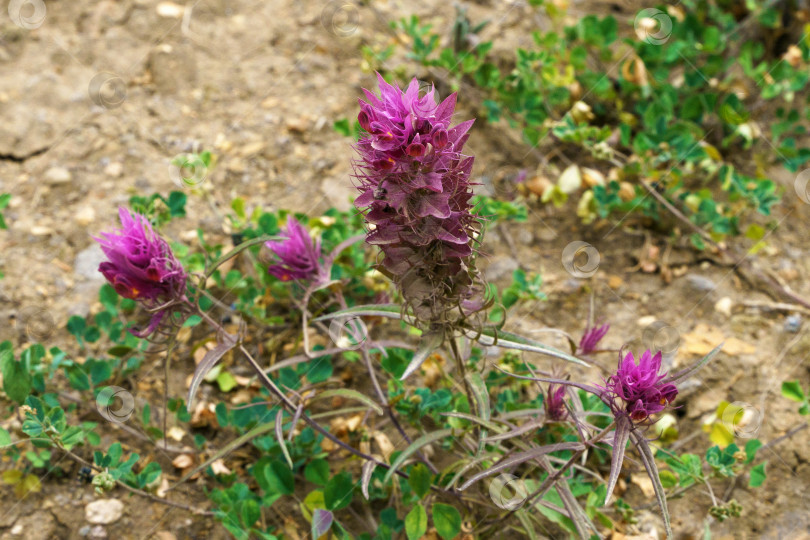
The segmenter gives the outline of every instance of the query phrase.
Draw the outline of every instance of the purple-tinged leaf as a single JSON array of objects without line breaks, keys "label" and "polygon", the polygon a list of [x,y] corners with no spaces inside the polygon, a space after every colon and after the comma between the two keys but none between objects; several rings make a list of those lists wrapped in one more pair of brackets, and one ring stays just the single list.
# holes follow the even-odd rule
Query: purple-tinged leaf
[{"label": "purple-tinged leaf", "polygon": [[510,431],[486,437],[482,440],[486,442],[494,442],[519,436],[529,431],[536,429],[541,429],[545,422],[543,419],[539,419],[530,421]]},{"label": "purple-tinged leaf", "polygon": [[474,475],[458,488],[462,491],[466,489],[474,483],[478,481],[525,462],[545,455],[552,452],[564,450],[577,450],[583,447],[582,443],[576,442],[571,442],[567,443],[558,443],[535,448],[509,456],[501,460],[489,468]]},{"label": "purple-tinged leaf", "polygon": [[621,469],[626,449],[627,442],[632,428],[632,424],[628,417],[619,414],[616,419],[616,428],[614,434],[610,473],[605,501],[605,505],[607,505],[617,482]]},{"label": "purple-tinged leaf", "polygon": [[587,392],[599,395],[601,394],[601,390],[595,386],[561,379],[538,377],[523,376],[511,373],[503,369],[496,365],[494,365],[495,368],[504,373],[512,377],[520,379],[564,385],[581,389]]},{"label": "purple-tinged leaf", "polygon": [[666,500],[666,496],[664,488],[661,482],[655,459],[647,441],[642,434],[635,431],[632,435],[634,443],[640,455],[645,468],[652,483],[665,525],[667,538],[674,538],[673,532],[671,528],[671,522]]},{"label": "purple-tinged leaf", "polygon": [[332,512],[324,509],[314,509],[312,516],[312,537],[316,540],[325,534],[330,528],[334,519]]},{"label": "purple-tinged leaf", "polygon": [[362,465],[361,480],[361,490],[364,497],[368,500],[370,500],[369,491],[369,486],[373,472],[376,467],[376,463],[372,461],[367,461]]},{"label": "purple-tinged leaf", "polygon": [[212,349],[207,352],[200,363],[195,370],[190,385],[187,402],[187,408],[190,412],[192,403],[202,381],[208,373],[225,354],[235,347],[238,343],[237,336],[222,332],[218,335],[219,343]]}]

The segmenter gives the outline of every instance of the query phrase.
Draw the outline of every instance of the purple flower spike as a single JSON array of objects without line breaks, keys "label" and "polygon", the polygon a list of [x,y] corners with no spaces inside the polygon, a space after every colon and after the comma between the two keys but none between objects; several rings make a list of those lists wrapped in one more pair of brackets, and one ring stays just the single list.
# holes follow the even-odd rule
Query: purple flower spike
[{"label": "purple flower spike", "polygon": [[283,281],[298,280],[311,280],[322,279],[325,271],[320,262],[321,250],[320,240],[313,241],[308,231],[292,216],[288,216],[286,229],[282,229],[281,235],[288,237],[282,241],[268,241],[265,245],[279,258],[279,264],[274,264],[268,267],[268,272]]},{"label": "purple flower spike", "polygon": [[461,154],[473,120],[450,127],[456,100],[455,93],[437,105],[433,89],[419,97],[419,82],[414,78],[405,91],[387,83],[378,74],[380,97],[365,89],[366,101],[360,100],[359,122],[366,132],[355,147],[360,157],[354,163],[360,193],[354,205],[364,213],[368,226],[367,243],[379,246],[384,256],[378,269],[398,285],[407,304],[417,319],[437,324],[443,324],[483,309],[483,288],[474,265],[474,240],[479,224],[472,212],[470,175],[474,158]]},{"label": "purple flower spike", "polygon": [[[139,301],[152,310],[162,305],[185,298],[187,276],[182,266],[176,259],[167,242],[154,232],[148,220],[140,214],[132,214],[122,206],[119,210],[121,229],[108,233],[102,233],[100,238],[94,238],[100,245],[108,260],[100,264],[99,270],[116,291],[122,297]],[[165,310],[160,310],[153,313],[149,326],[142,332],[130,331],[135,335],[143,337],[155,331],[164,318]]]},{"label": "purple flower spike", "polygon": [[579,349],[582,354],[589,354],[595,351],[599,342],[605,336],[609,329],[610,325],[605,323],[604,325],[597,327],[596,326],[587,328],[581,339],[579,345]]},{"label": "purple flower spike", "polygon": [[648,421],[651,415],[661,412],[674,400],[678,393],[677,387],[673,384],[662,382],[667,373],[659,375],[662,356],[660,351],[654,355],[648,350],[643,353],[638,365],[632,353],[628,353],[621,362],[615,374],[609,377],[604,388],[604,398],[615,414],[627,416],[635,423],[643,423]]},{"label": "purple flower spike", "polygon": [[547,396],[544,403],[547,418],[552,421],[562,421],[568,413],[565,406],[565,387],[561,385],[555,388],[556,385],[550,383],[548,390]]}]

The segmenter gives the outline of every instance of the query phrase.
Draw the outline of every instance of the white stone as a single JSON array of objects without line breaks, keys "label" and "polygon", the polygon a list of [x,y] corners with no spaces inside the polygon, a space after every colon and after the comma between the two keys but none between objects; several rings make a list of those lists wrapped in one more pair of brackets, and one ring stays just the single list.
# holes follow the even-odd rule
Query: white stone
[{"label": "white stone", "polygon": [[69,183],[72,179],[72,175],[69,170],[63,167],[52,167],[45,172],[44,177],[47,182],[51,184],[56,184]]},{"label": "white stone", "polygon": [[93,524],[110,524],[115,522],[122,517],[124,506],[122,502],[116,499],[100,499],[89,503],[85,508],[85,517],[87,521]]},{"label": "white stone", "polygon": [[715,303],[714,307],[716,311],[728,317],[732,316],[731,315],[731,311],[733,306],[733,300],[729,297],[723,297]]}]

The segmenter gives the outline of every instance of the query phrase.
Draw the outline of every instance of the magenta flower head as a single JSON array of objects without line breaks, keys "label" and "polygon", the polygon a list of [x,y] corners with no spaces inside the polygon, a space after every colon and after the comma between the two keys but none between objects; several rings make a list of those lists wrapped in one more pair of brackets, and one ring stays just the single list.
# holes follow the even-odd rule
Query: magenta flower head
[{"label": "magenta flower head", "polygon": [[281,241],[269,241],[265,244],[278,258],[279,262],[268,267],[268,272],[283,281],[298,280],[314,280],[324,278],[325,270],[320,261],[321,253],[321,245],[320,240],[313,241],[308,231],[293,216],[288,216],[287,227],[281,231],[281,236],[287,237]]},{"label": "magenta flower head", "polygon": [[562,385],[558,385],[550,384],[548,390],[544,403],[544,406],[547,418],[551,421],[562,421],[568,413],[565,406],[565,387]]},{"label": "magenta flower head", "polygon": [[628,353],[620,363],[616,373],[608,378],[603,389],[603,398],[613,411],[615,415],[627,415],[634,423],[643,423],[648,421],[650,416],[663,410],[674,400],[678,393],[677,387],[673,384],[661,382],[667,375],[658,373],[661,366],[662,355],[660,351],[653,356],[651,352],[646,350],[637,364],[632,353]]},{"label": "magenta flower head", "polygon": [[599,342],[605,336],[609,329],[610,325],[609,324],[605,324],[598,327],[596,326],[587,328],[581,339],[579,346],[579,351],[583,354],[589,354],[595,351]]},{"label": "magenta flower head", "polygon": [[433,89],[420,97],[418,80],[413,79],[405,91],[387,83],[378,74],[380,97],[365,89],[366,101],[360,100],[359,124],[365,131],[356,148],[360,158],[354,162],[360,194],[354,205],[364,213],[368,227],[367,243],[380,247],[383,257],[378,269],[398,285],[407,306],[417,319],[441,325],[484,309],[483,286],[474,264],[475,239],[480,223],[472,213],[470,176],[474,158],[461,154],[473,119],[450,127],[456,100],[454,93],[437,105]]},{"label": "magenta flower head", "polygon": [[131,331],[135,335],[142,337],[152,333],[159,326],[167,310],[158,308],[163,305],[170,305],[185,298],[187,276],[182,266],[177,260],[167,242],[154,232],[148,220],[140,214],[132,214],[126,209],[120,206],[119,213],[122,228],[110,233],[102,233],[100,238],[94,238],[100,245],[108,260],[100,264],[99,270],[121,297],[139,301],[154,313],[147,329],[141,332]]}]

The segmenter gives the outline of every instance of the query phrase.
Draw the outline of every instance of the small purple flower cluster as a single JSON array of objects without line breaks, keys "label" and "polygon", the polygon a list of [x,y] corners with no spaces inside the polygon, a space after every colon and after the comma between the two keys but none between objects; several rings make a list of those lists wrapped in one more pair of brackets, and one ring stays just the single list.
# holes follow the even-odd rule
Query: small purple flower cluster
[{"label": "small purple flower cluster", "polygon": [[177,260],[167,242],[155,233],[147,219],[139,214],[132,214],[121,206],[119,213],[122,228],[111,233],[102,233],[101,238],[94,238],[100,245],[108,260],[100,264],[99,270],[121,297],[139,301],[149,309],[155,310],[147,330],[132,333],[141,337],[152,333],[163,320],[166,310],[156,309],[163,304],[168,304],[185,298],[187,276],[182,266]]},{"label": "small purple flower cluster", "polygon": [[369,229],[366,242],[380,247],[384,256],[379,269],[398,285],[407,304],[417,318],[434,323],[448,322],[452,309],[459,307],[461,317],[483,308],[483,290],[472,262],[473,248],[478,222],[472,212],[470,175],[474,158],[461,154],[473,119],[450,127],[456,100],[455,93],[437,105],[433,89],[419,97],[419,82],[414,78],[405,91],[387,83],[379,76],[380,97],[365,89],[366,101],[360,100],[359,124],[365,132],[356,147],[360,158],[355,162],[359,193],[354,205],[364,212]]},{"label": "small purple flower cluster", "polygon": [[320,261],[321,253],[321,244],[319,239],[314,241],[307,230],[293,216],[288,216],[287,227],[281,231],[281,235],[287,238],[282,241],[268,241],[265,245],[279,258],[279,263],[268,266],[268,272],[283,281],[298,280],[305,280],[310,281],[324,278],[324,268]]},{"label": "small purple flower cluster", "polygon": [[625,414],[635,423],[642,423],[647,421],[651,415],[661,412],[674,400],[678,393],[677,387],[673,384],[661,382],[667,374],[658,375],[661,365],[662,355],[660,351],[654,355],[647,349],[637,364],[632,353],[628,353],[620,363],[615,374],[609,377],[603,390],[603,397],[615,414]]},{"label": "small purple flower cluster", "polygon": [[596,326],[588,328],[583,335],[579,344],[579,351],[583,354],[589,354],[595,351],[599,342],[607,333],[610,327],[609,323],[598,327]]},{"label": "small purple flower cluster", "polygon": [[565,388],[563,385],[559,385],[550,384],[548,390],[544,403],[544,406],[547,418],[551,421],[558,422],[564,419],[567,414],[567,410],[565,406]]}]

